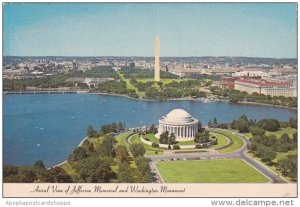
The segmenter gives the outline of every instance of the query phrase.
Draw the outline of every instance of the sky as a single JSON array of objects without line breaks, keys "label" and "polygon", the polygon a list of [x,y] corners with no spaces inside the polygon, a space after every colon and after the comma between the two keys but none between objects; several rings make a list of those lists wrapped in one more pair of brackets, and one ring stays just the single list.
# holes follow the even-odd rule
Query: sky
[{"label": "sky", "polygon": [[71,3],[58,4],[50,3],[6,3],[3,7],[3,55],[31,56],[154,56],[154,46],[155,36],[159,34],[160,40],[161,56],[175,56],[179,57],[194,56],[238,56],[284,58],[297,58],[297,3],[138,3],[91,3],[87,4]]}]

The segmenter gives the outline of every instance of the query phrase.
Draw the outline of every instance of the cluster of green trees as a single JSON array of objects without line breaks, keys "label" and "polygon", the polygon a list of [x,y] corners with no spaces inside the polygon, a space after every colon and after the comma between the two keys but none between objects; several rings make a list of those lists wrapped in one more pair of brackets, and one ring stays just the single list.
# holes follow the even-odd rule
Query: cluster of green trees
[{"label": "cluster of green trees", "polygon": [[[154,78],[154,71],[152,70],[143,70],[138,68],[126,67],[122,67],[122,68],[121,72],[123,73],[125,78],[130,79],[137,79],[150,78]],[[178,78],[178,76],[168,72],[164,71],[160,71],[160,77],[163,78],[167,78],[174,79]]]},{"label": "cluster of green trees", "polygon": [[70,72],[70,76],[73,77],[85,77],[102,78],[113,78],[118,79],[119,77],[119,76],[116,71],[112,69],[112,66],[97,66],[93,68],[91,69],[93,70],[88,70],[84,72],[82,71],[74,71]]},{"label": "cluster of green trees", "polygon": [[147,130],[146,128],[146,133],[149,134],[156,134],[158,131],[154,124],[152,124]]},{"label": "cluster of green trees", "polygon": [[200,88],[203,84],[203,80],[187,80],[185,81],[173,81],[169,83],[163,84],[161,81],[159,85],[160,87],[161,88],[154,87],[150,87],[153,85],[149,85],[145,83],[142,84],[144,91],[145,89],[145,94],[146,98],[157,99],[162,100],[170,98],[175,98],[192,97],[199,98],[203,97],[207,97],[207,93],[199,90],[199,86]]},{"label": "cluster of green trees", "polygon": [[154,81],[140,82],[135,79],[131,78],[130,83],[136,87],[139,91],[141,91],[145,92],[146,90],[147,89],[153,86],[154,85]]},{"label": "cluster of green trees", "polygon": [[169,146],[173,144],[176,144],[176,138],[174,133],[169,134],[169,132],[167,131],[165,132],[164,132],[160,134],[159,143],[164,144],[168,144]]},{"label": "cluster of green trees", "polygon": [[255,92],[256,93],[249,94],[246,92],[242,92],[237,90],[231,89],[224,89],[217,87],[210,87],[210,91],[211,91],[213,95],[217,95],[221,98],[227,98],[229,101],[234,102],[244,101],[251,102],[255,102],[259,103],[275,105],[289,107],[297,107],[297,99],[296,97],[292,97],[276,96],[272,97],[269,95],[259,94]]},{"label": "cluster of green trees", "polygon": [[[127,148],[122,145],[117,145],[117,140],[109,133],[117,128],[120,129],[124,129],[124,124],[120,122],[119,125],[115,123],[101,127],[102,131],[102,136],[92,142],[87,139],[68,156],[68,163],[74,171],[68,173],[62,167],[55,167],[47,170],[42,161],[37,161],[33,166],[19,167],[11,165],[4,165],[3,172],[4,178],[4,182],[29,183],[35,182],[66,183],[76,182],[77,183],[98,183],[121,182],[138,183],[151,182],[152,179],[150,167],[148,159],[144,157],[145,151],[143,144],[133,144],[129,145],[129,149],[132,156],[130,156]],[[89,126],[88,132],[94,132],[94,130]],[[118,170],[113,170],[113,167],[117,167]],[[133,161],[136,165],[130,165]]]},{"label": "cluster of green trees", "polygon": [[145,90],[145,94],[146,98],[152,99],[165,100],[169,98],[175,98],[192,97],[196,98],[207,97],[207,93],[202,91],[198,91],[200,90],[196,88],[180,88],[166,87],[162,89],[159,89],[155,87],[150,87]]},{"label": "cluster of green trees", "polygon": [[[233,129],[237,129],[241,133],[246,133],[250,132],[252,134],[251,143],[248,147],[249,151],[254,154],[254,156],[261,158],[261,160],[269,165],[276,165],[281,171],[285,175],[291,177],[294,181],[296,178],[296,167],[295,163],[294,156],[288,156],[288,158],[292,158],[287,162],[285,162],[289,159],[279,160],[277,164],[272,161],[277,157],[277,152],[286,152],[297,149],[297,132],[294,133],[292,137],[285,133],[279,138],[272,134],[267,136],[265,132],[270,131],[274,132],[278,130],[282,127],[288,127],[297,128],[297,120],[295,117],[291,117],[288,122],[280,122],[275,119],[263,119],[257,122],[256,120],[248,120],[247,116],[243,115],[238,119],[233,121],[228,125]],[[217,126],[220,127],[220,125]]]},{"label": "cluster of green trees", "polygon": [[[288,122],[279,122],[278,120],[274,119],[263,119],[258,121],[250,119],[251,120],[248,119],[246,115],[242,115],[239,119],[235,120],[235,119],[229,124],[230,128],[235,129],[236,129],[241,133],[249,133],[247,132],[256,133],[252,131],[259,130],[273,131],[272,132],[279,130],[281,128],[289,127],[293,128],[297,128],[297,118],[293,117],[290,118]],[[226,124],[220,124],[216,127],[222,128],[223,127],[224,129],[223,125],[229,125],[225,123]]]},{"label": "cluster of green trees", "polygon": [[19,79],[21,80],[14,79],[10,80],[6,79],[3,80],[3,89],[9,91],[9,90],[14,91],[22,91],[26,90],[26,87],[32,87],[51,88],[56,88],[60,87],[69,86],[70,83],[65,82],[67,79],[71,77],[69,74],[58,73],[60,74],[55,74],[51,76],[46,76],[41,78],[31,77],[33,78],[23,79]]},{"label": "cluster of green trees", "polygon": [[[90,142],[86,139],[81,146],[76,148],[69,157],[68,162],[73,166],[77,176],[73,176],[72,179],[76,182],[98,182],[102,183],[115,182],[135,182],[139,183],[144,182],[151,182],[152,177],[149,164],[149,160],[143,157],[145,153],[145,147],[141,144],[130,144],[129,147],[130,153],[132,154],[133,158],[129,155],[128,149],[122,145],[117,145],[117,141],[110,135],[106,134],[100,137],[96,142]],[[112,170],[112,166],[117,166],[118,166],[117,172]],[[131,166],[130,162],[135,162],[136,167]]]},{"label": "cluster of green trees", "polygon": [[[21,91],[27,90],[26,89],[26,87],[33,87],[48,88],[69,87],[73,87],[75,86],[75,82],[66,82],[66,80],[72,77],[96,77],[98,78],[109,77],[117,79],[119,78],[118,74],[111,68],[113,67],[103,66],[98,66],[90,70],[84,72],[82,71],[75,71],[73,70],[66,74],[64,73],[59,73],[49,76],[45,76],[38,78],[34,76],[30,77],[26,79],[17,80],[17,79],[10,80],[6,79],[3,80],[3,86],[4,90]],[[87,88],[87,84],[82,84],[81,87],[83,88]]]},{"label": "cluster of green trees", "polygon": [[214,117],[213,120],[209,120],[208,125],[208,127],[213,128],[217,128],[218,126],[219,125],[216,117]]},{"label": "cluster of green trees", "polygon": [[19,166],[9,165],[4,165],[3,168],[3,178],[4,182],[9,183],[35,183],[33,182],[40,183],[48,182],[65,183],[71,183],[72,181],[71,177],[69,176],[65,170],[59,167],[55,167],[48,170],[44,167],[43,161],[40,160],[35,162],[34,166],[18,167]]},{"label": "cluster of green trees", "polygon": [[151,173],[149,162],[150,160],[144,157],[143,157],[145,153],[145,149],[143,145],[141,144],[131,144],[129,147],[131,153],[133,157],[133,161],[134,161],[136,165],[136,169],[130,166],[130,161],[131,159],[129,155],[126,147],[122,145],[118,145],[116,149],[116,158],[118,165],[117,181],[119,182],[126,183],[146,183],[151,182],[152,178]]},{"label": "cluster of green trees", "polygon": [[239,119],[235,120],[235,118],[230,124],[230,128],[235,129],[236,129],[241,133],[246,133],[250,132],[250,129],[257,129],[257,127],[268,131],[275,131],[279,130],[281,126],[279,121],[275,119],[263,119],[257,122],[256,120],[248,119],[246,115],[242,115]]},{"label": "cluster of green trees", "polygon": [[278,167],[284,176],[288,176],[288,177],[292,178],[293,181],[297,181],[297,155],[288,155],[287,158],[283,159],[278,162]]},{"label": "cluster of green trees", "polygon": [[[278,163],[273,163],[273,161],[276,157],[277,156],[277,152],[287,152],[291,150],[293,150],[297,148],[297,133],[294,133],[292,138],[288,136],[288,134],[284,134],[278,139],[275,135],[271,135],[267,136],[261,130],[260,135],[257,130],[256,132],[257,136],[253,134],[253,138],[251,138],[251,143],[249,146],[249,151],[253,153],[255,156],[260,157],[263,162],[265,162],[270,165],[274,164],[280,169],[283,174],[292,178],[292,179],[296,179],[296,163],[292,160],[288,161],[288,163],[283,163],[287,161],[286,157],[284,160],[279,160]],[[292,155],[291,158],[293,157]]]},{"label": "cluster of green trees", "polygon": [[290,177],[292,180],[296,180],[297,165],[296,164],[297,156],[293,155],[289,155],[285,158],[283,160],[279,160],[277,164],[272,161],[277,157],[277,152],[283,152],[285,153],[297,149],[297,132],[293,133],[292,137],[285,133],[279,138],[272,134],[267,136],[265,132],[268,131],[275,132],[282,128],[289,127],[297,129],[297,117],[292,117],[286,122],[280,122],[275,119],[263,119],[258,121],[250,119],[245,115],[243,115],[236,120],[235,119],[230,123],[226,123],[218,124],[216,118],[209,122],[211,128],[212,127],[225,128],[225,129],[229,128],[238,130],[241,133],[251,133],[252,138],[250,139],[251,143],[248,147],[249,151],[269,165],[275,165],[281,171],[283,175]]},{"label": "cluster of green trees", "polygon": [[127,86],[125,81],[121,80],[113,80],[103,83],[99,84],[98,87],[99,88],[94,89],[95,92],[110,93],[117,94],[121,94],[128,95],[131,97],[136,98],[139,96],[135,93],[137,92],[133,89],[127,89]]},{"label": "cluster of green trees", "polygon": [[116,133],[122,131],[124,131],[126,127],[125,122],[118,121],[120,122],[116,123],[118,122],[114,122],[110,124],[106,124],[101,126],[99,131],[95,130],[91,125],[88,126],[87,131],[87,136],[90,138],[94,137],[95,138],[99,137],[99,136],[111,133]]},{"label": "cluster of green trees", "polygon": [[204,131],[202,132],[198,132],[195,137],[194,140],[195,143],[200,143],[200,144],[209,142],[210,141],[209,137],[209,133],[208,131]]}]

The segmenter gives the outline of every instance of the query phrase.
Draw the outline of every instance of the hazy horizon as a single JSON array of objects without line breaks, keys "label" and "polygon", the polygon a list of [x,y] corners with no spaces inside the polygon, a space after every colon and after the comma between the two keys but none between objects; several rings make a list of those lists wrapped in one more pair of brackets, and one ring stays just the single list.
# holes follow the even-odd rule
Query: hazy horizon
[{"label": "hazy horizon", "polygon": [[154,37],[159,34],[161,45],[161,57],[241,57],[287,59],[297,59],[297,3],[291,3],[150,3],[5,3],[3,7],[3,55],[8,56],[36,56],[95,57],[99,56],[106,57],[154,57]]}]

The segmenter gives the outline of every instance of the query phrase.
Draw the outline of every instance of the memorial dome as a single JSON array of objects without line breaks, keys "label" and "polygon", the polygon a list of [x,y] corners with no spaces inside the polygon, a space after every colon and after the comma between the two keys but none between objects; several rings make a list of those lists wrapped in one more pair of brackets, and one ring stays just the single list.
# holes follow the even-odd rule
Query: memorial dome
[{"label": "memorial dome", "polygon": [[171,111],[165,116],[165,121],[170,122],[176,122],[185,123],[192,122],[193,120],[193,118],[189,113],[182,109],[175,109]]}]

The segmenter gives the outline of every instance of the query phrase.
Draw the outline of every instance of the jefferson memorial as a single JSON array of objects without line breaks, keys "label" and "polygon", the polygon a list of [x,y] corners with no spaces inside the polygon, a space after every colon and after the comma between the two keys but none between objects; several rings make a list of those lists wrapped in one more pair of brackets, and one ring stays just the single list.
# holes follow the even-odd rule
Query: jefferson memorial
[{"label": "jefferson memorial", "polygon": [[155,135],[158,137],[164,132],[168,131],[170,133],[168,134],[174,133],[176,138],[176,141],[189,141],[194,139],[198,131],[198,126],[199,120],[191,116],[189,113],[182,109],[175,109],[171,111],[167,114],[167,115],[160,118],[159,120],[159,124],[158,133]]}]

